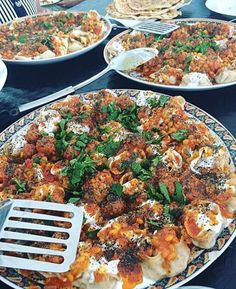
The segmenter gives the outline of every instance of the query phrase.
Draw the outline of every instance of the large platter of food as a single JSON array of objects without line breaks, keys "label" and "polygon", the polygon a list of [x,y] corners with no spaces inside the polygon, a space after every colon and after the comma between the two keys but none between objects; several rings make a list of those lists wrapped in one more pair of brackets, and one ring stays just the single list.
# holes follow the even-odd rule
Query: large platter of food
[{"label": "large platter of food", "polygon": [[156,48],[159,52],[157,56],[144,64],[131,71],[118,72],[128,78],[142,83],[154,86],[177,90],[196,90],[213,89],[236,84],[236,25],[225,21],[200,19],[190,19],[182,20],[171,20],[170,23],[178,24],[179,28],[167,35],[160,35],[142,32],[135,30],[128,30],[114,37],[106,46],[104,52],[105,60],[109,63],[112,58],[122,52],[136,48],[143,47],[151,47]]},{"label": "large platter of food", "polygon": [[51,14],[43,14],[35,16],[28,16],[24,18],[20,18],[9,23],[0,25],[0,40],[1,44],[0,49],[0,58],[6,62],[18,64],[41,64],[52,63],[66,60],[83,54],[94,48],[98,45],[109,35],[111,28],[109,21],[101,17],[96,11],[82,12],[68,12],[62,11]]},{"label": "large platter of food", "polygon": [[[19,120],[0,135],[0,200],[11,199],[27,199],[61,203],[72,203],[83,209],[84,217],[76,261],[71,266],[70,271],[59,274],[24,271],[0,268],[0,279],[16,288],[58,288],[62,289],[77,288],[124,288],[176,288],[185,283],[208,267],[229,245],[235,237],[236,185],[235,165],[236,161],[236,143],[234,138],[219,122],[203,111],[187,102],[180,96],[172,97],[149,91],[127,90],[104,90],[70,97],[37,110]],[[60,258],[53,256],[36,256],[41,260],[60,262]],[[58,238],[66,237],[56,233],[53,237]]]}]

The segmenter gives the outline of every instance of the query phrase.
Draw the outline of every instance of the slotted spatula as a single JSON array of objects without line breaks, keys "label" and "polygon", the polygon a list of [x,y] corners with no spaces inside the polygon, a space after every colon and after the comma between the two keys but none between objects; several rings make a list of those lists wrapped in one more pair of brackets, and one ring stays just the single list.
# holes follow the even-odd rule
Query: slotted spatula
[{"label": "slotted spatula", "polygon": [[[71,264],[75,261],[77,248],[79,240],[83,218],[83,213],[82,209],[70,204],[66,205],[56,203],[26,200],[6,200],[0,204],[0,266],[21,269],[52,272],[64,272],[68,271]],[[53,263],[46,261],[36,260],[29,257],[34,254],[48,256],[57,256],[61,257],[61,263]],[[65,250],[44,248],[46,243],[48,245],[53,244]],[[67,236],[64,240],[52,236],[54,233],[61,233]],[[9,256],[11,252],[23,254],[29,258],[18,256]],[[54,221],[60,222],[60,226],[51,223]],[[64,211],[68,217],[64,217],[60,216]],[[35,223],[39,220],[42,223]],[[38,234],[33,234],[34,230]],[[33,245],[37,242],[37,247]]]}]

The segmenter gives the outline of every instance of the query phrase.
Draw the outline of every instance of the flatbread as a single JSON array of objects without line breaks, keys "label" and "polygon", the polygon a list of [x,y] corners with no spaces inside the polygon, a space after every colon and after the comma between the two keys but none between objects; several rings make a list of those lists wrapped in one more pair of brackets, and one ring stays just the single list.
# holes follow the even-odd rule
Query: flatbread
[{"label": "flatbread", "polygon": [[174,0],[178,2],[173,6],[170,8],[161,9],[151,10],[150,11],[146,10],[134,10],[128,5],[127,0],[114,0],[114,2],[116,10],[122,14],[140,16],[138,15],[149,16],[153,16],[157,15],[158,16],[165,13],[171,9],[175,9],[177,5],[184,2],[184,0]]},{"label": "flatbread", "polygon": [[178,0],[127,0],[127,3],[131,9],[136,10],[142,10],[140,11],[147,10],[153,10],[165,8],[170,8],[177,4],[180,1]]},{"label": "flatbread", "polygon": [[141,12],[133,14],[128,14],[122,13],[117,10],[114,2],[113,2],[107,6],[107,12],[111,17],[123,19],[145,20],[148,19],[172,19],[180,15],[182,13],[174,9],[161,9],[157,11]]}]

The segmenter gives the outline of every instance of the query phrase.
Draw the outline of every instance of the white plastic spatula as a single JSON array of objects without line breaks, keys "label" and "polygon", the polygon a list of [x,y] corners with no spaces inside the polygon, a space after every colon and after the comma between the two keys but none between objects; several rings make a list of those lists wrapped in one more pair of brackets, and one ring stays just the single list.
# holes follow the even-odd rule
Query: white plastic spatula
[{"label": "white plastic spatula", "polygon": [[[0,203],[0,266],[20,269],[41,271],[54,272],[65,272],[69,270],[70,266],[75,260],[81,229],[83,218],[83,213],[82,209],[70,204],[66,205],[62,204],[47,202],[24,200],[8,200]],[[33,258],[34,254],[46,256],[56,256],[60,257],[61,263],[54,263],[47,261],[40,261]],[[62,233],[65,237],[62,239],[54,237],[52,233]],[[59,227],[52,222],[60,222]],[[54,245],[49,249],[44,247],[50,247],[50,243]],[[67,217],[62,216],[65,212]],[[40,223],[36,223],[39,219]],[[15,256],[12,255],[13,251]]]}]

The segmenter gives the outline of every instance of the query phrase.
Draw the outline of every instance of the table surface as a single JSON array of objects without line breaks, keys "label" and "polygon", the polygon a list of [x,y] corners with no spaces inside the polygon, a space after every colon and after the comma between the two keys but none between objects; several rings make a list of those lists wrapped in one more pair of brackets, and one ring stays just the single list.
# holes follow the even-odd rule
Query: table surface
[{"label": "table surface", "polygon": [[[74,85],[92,76],[102,70],[107,65],[103,59],[103,51],[106,41],[93,51],[84,55],[65,62],[43,66],[20,66],[8,65],[8,78],[5,87],[0,93],[0,132],[4,129],[18,119],[24,115],[19,113],[17,109],[18,105],[47,95],[70,85]],[[219,121],[236,137],[236,86],[230,87],[216,90],[199,92],[177,92],[154,88],[152,90],[166,93],[172,95],[182,94],[186,100],[205,110]],[[219,289],[236,289],[236,280],[235,276],[236,268],[236,239],[225,252],[206,270],[186,285],[196,285],[207,286]],[[150,89],[150,87],[135,83],[113,72],[103,77],[97,81],[77,91],[82,92],[96,90],[103,88],[125,88]],[[223,16],[212,12],[206,8],[204,0],[193,0],[189,6],[185,6],[182,10],[182,17],[188,18],[193,17],[213,18],[218,19],[229,20]],[[111,0],[99,0],[99,6],[97,0],[87,0],[69,10],[84,10],[95,9],[104,16],[105,14],[105,7]],[[120,30],[113,30],[108,39],[111,39]],[[9,287],[0,282],[0,289],[9,289]]]}]

